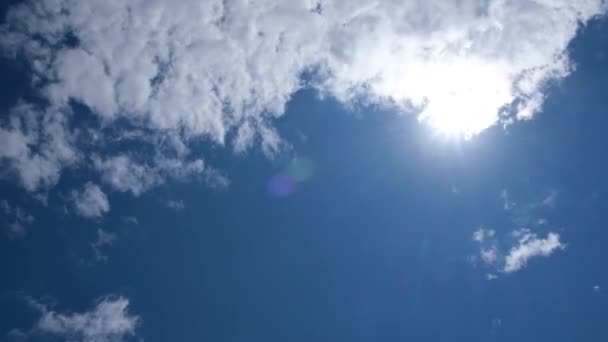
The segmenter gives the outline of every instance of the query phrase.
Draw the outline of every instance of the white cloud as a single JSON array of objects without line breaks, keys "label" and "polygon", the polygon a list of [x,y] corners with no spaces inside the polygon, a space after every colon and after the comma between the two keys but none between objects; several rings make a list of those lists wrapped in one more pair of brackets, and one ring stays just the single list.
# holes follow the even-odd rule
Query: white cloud
[{"label": "white cloud", "polygon": [[493,238],[495,235],[495,231],[491,229],[486,229],[480,228],[474,232],[473,235],[473,240],[482,243],[488,238]]},{"label": "white cloud", "polygon": [[595,292],[599,292],[601,289],[599,285],[595,285],[594,284],[593,289]]},{"label": "white cloud", "polygon": [[[533,258],[542,256],[546,257],[558,250],[563,250],[566,246],[561,243],[559,234],[553,232],[549,232],[546,238],[540,238],[528,229],[520,229],[512,231],[510,235],[514,242],[509,250],[506,254],[501,251],[500,245],[504,244],[508,241],[499,241],[494,230],[479,229],[473,233],[473,239],[479,246],[479,255],[473,258],[475,263],[480,259],[486,267],[491,268],[494,272],[509,273],[518,271],[525,267],[529,260]],[[496,275],[491,273],[487,275],[488,280],[496,279]]]},{"label": "white cloud", "polygon": [[518,238],[518,244],[511,249],[505,260],[504,272],[509,273],[517,271],[524,267],[531,258],[542,256],[547,257],[556,251],[565,249],[565,245],[561,243],[559,234],[550,232],[545,239],[538,238],[536,234],[532,233],[529,230],[523,229],[518,231],[514,232],[514,237]]},{"label": "white cloud", "polygon": [[115,190],[124,192],[131,191],[136,197],[153,186],[162,182],[160,176],[149,167],[145,165],[141,165],[133,161],[126,155],[117,156],[103,159],[94,155],[93,160],[95,168],[101,173],[103,181]]},{"label": "white cloud", "polygon": [[498,251],[495,245],[491,247],[487,248],[482,248],[480,252],[480,256],[483,261],[487,264],[492,264],[497,260],[498,256]]},{"label": "white cloud", "polygon": [[[263,0],[252,3],[246,1],[200,0],[169,1],[155,0],[27,0],[7,13],[7,24],[0,29],[0,45],[6,55],[23,54],[34,70],[33,83],[54,110],[52,118],[59,123],[70,119],[68,107],[71,100],[87,105],[107,128],[120,119],[153,134],[173,135],[186,142],[197,139],[216,145],[230,145],[241,153],[257,143],[268,156],[281,150],[282,142],[273,126],[274,119],[282,115],[291,96],[302,87],[301,74],[309,72],[315,75],[309,84],[347,104],[363,102],[391,105],[401,112],[417,112],[420,119],[436,126],[465,125],[464,133],[472,136],[489,126],[532,117],[543,105],[545,81],[565,77],[572,68],[565,49],[580,25],[607,8],[601,0],[504,1],[500,0],[428,1],[356,1]],[[0,142],[9,147],[0,153],[29,191],[49,187],[57,182],[61,169],[74,162],[77,150],[63,124],[57,124],[50,142],[40,152],[28,143],[45,134],[26,134],[19,128],[6,123],[0,131]],[[138,195],[163,181],[156,166],[128,163],[120,157],[98,159],[96,165],[113,188]],[[74,44],[64,44],[68,32],[74,37]]]},{"label": "white cloud", "polygon": [[211,186],[216,187],[228,186],[229,181],[216,170],[210,167],[206,167],[202,159],[197,159],[190,161],[177,158],[172,158],[158,157],[147,163],[135,161],[133,157],[125,154],[116,156],[107,158],[103,158],[98,156],[93,156],[93,163],[97,171],[101,173],[103,181],[115,190],[123,192],[131,192],[133,195],[138,196],[150,189],[156,186],[164,184],[167,180],[174,180],[181,181],[199,177],[205,181]]},{"label": "white cloud", "polygon": [[72,197],[77,214],[83,217],[90,218],[101,217],[110,210],[110,205],[106,195],[100,188],[100,187],[90,182],[87,182],[81,192],[73,191],[72,193]]},{"label": "white cloud", "polygon": [[26,190],[31,191],[44,190],[56,184],[59,179],[61,170],[77,161],[78,155],[73,145],[72,138],[66,127],[69,113],[59,111],[53,108],[41,111],[30,105],[24,104],[19,104],[11,110],[10,119],[4,125],[0,125],[0,148],[0,165],[3,169],[0,175],[5,178],[15,176]]},{"label": "white cloud", "polygon": [[[479,258],[486,266],[494,267],[498,260],[501,256],[500,251],[498,248],[496,234],[495,230],[489,229],[480,228],[473,233],[473,240],[479,244],[479,253],[478,257],[474,257],[476,262]],[[488,280],[495,279],[488,274]]]},{"label": "white cloud", "polygon": [[31,300],[30,305],[42,315],[29,334],[19,334],[23,336],[32,335],[52,336],[67,341],[98,342],[120,342],[131,336],[135,336],[137,326],[142,321],[139,316],[130,314],[128,310],[129,300],[123,297],[104,297],[99,300],[94,308],[82,313],[60,313],[49,308],[45,305]]}]

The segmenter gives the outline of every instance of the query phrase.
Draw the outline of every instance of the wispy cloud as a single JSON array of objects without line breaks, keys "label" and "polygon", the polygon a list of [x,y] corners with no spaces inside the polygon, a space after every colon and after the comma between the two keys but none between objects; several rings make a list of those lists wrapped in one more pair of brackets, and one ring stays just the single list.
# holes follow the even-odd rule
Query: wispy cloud
[{"label": "wispy cloud", "polygon": [[541,256],[546,257],[552,255],[555,251],[565,249],[565,245],[561,243],[559,234],[552,232],[548,234],[546,238],[540,238],[535,234],[526,229],[522,229],[514,232],[514,236],[518,241],[517,245],[510,250],[505,260],[504,272],[509,273],[517,271],[524,267],[530,259]]},{"label": "wispy cloud", "polygon": [[176,211],[180,211],[184,209],[185,207],[185,205],[183,201],[179,200],[171,200],[166,203],[167,207],[172,209]]},{"label": "wispy cloud", "polygon": [[117,236],[102,229],[97,229],[97,237],[96,241],[91,244],[91,246],[95,255],[95,259],[98,261],[103,261],[107,260],[107,255],[104,254],[104,249],[112,245],[118,238]]},{"label": "wispy cloud", "polygon": [[120,342],[136,335],[136,330],[141,321],[140,316],[129,314],[129,299],[122,297],[107,296],[99,299],[94,307],[87,311],[80,313],[75,312],[63,313],[56,311],[44,304],[32,299],[29,300],[29,305],[39,313],[40,317],[34,326],[27,332],[22,332],[13,328],[10,335],[23,338],[34,337],[54,338],[67,341],[98,342]]},{"label": "wispy cloud", "polygon": [[511,201],[509,197],[509,193],[505,190],[503,189],[500,194],[499,196],[503,203],[503,206],[504,210],[511,210],[516,204],[515,202]]},{"label": "wispy cloud", "polygon": [[0,200],[0,217],[2,217],[6,235],[10,239],[15,239],[24,237],[27,233],[26,228],[27,225],[32,223],[35,220],[33,216],[19,206],[13,206],[9,204],[6,200]]},{"label": "wispy cloud", "polygon": [[[565,245],[560,240],[559,234],[551,232],[543,239],[528,229],[520,229],[512,231],[509,238],[500,241],[493,230],[489,230],[479,229],[473,233],[473,239],[479,246],[478,258],[495,272],[505,273],[512,273],[520,270],[525,267],[530,260],[537,257],[547,257],[551,255],[556,251],[565,249]],[[511,245],[507,253],[503,253],[499,245]],[[489,280],[496,279],[497,275],[490,272],[487,276]]]}]

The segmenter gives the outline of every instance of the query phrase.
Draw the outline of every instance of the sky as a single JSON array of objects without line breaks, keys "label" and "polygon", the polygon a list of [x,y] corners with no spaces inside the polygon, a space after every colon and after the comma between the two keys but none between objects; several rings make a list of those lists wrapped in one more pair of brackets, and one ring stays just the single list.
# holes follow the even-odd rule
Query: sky
[{"label": "sky", "polygon": [[608,209],[608,161],[605,157],[608,98],[608,3],[598,0],[341,1],[139,0],[5,0],[0,6],[0,324],[0,341],[71,341],[94,342],[153,341],[539,341],[606,340],[608,232],[602,217]]}]

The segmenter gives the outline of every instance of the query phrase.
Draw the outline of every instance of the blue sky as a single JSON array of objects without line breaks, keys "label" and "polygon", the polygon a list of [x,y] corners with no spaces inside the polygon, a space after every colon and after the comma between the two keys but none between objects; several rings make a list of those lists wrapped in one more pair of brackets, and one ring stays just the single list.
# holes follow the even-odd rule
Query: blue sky
[{"label": "blue sky", "polygon": [[[608,209],[608,161],[604,158],[608,76],[608,27],[605,3],[591,0],[569,6],[564,1],[506,3],[470,0],[454,6],[439,2],[380,2],[372,6],[328,1],[290,6],[275,0],[252,6],[236,2],[190,1],[182,7],[165,2],[81,2],[44,0],[37,8],[32,1],[14,1],[2,7],[4,20],[0,32],[1,59],[0,182],[0,340],[109,342],[126,341],[442,341],[460,339],[467,341],[604,341],[608,308],[604,212]],[[188,16],[193,14],[214,23],[210,29]]]}]

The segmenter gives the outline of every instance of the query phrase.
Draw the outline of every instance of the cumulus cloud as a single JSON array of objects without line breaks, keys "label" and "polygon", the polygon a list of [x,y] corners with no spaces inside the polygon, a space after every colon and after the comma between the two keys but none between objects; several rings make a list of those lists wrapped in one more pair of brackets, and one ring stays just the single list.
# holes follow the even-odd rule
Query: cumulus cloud
[{"label": "cumulus cloud", "polygon": [[23,338],[40,336],[51,337],[67,341],[98,342],[119,342],[124,341],[129,337],[136,336],[136,330],[141,321],[141,317],[129,313],[129,299],[122,297],[104,297],[99,299],[95,306],[89,310],[81,313],[74,312],[63,313],[53,310],[46,305],[30,299],[30,306],[39,312],[41,316],[31,330],[27,334],[17,330],[12,331],[11,335]]},{"label": "cumulus cloud", "polygon": [[[362,102],[393,106],[398,112],[411,112],[440,130],[457,127],[464,135],[473,135],[498,122],[503,124],[532,117],[542,106],[547,81],[564,77],[572,70],[566,48],[581,24],[606,11],[606,4],[602,0],[503,1],[499,0],[429,1],[310,1],[264,0],[260,1],[188,0],[180,1],[148,0],[85,1],[69,0],[27,0],[9,10],[4,27],[0,27],[0,44],[6,56],[24,56],[31,66],[33,86],[57,113],[54,120],[68,120],[72,101],[88,107],[106,127],[126,122],[156,134],[169,134],[187,142],[196,139],[220,146],[229,144],[240,153],[257,144],[268,156],[278,153],[282,143],[272,121],[283,114],[292,95],[304,85],[302,74],[310,75],[308,85],[347,104]],[[0,152],[28,190],[56,184],[60,170],[75,159],[74,144],[69,144],[68,134],[57,127],[57,141],[65,148],[34,152],[28,143],[33,137],[7,123],[0,132],[0,141],[11,141],[11,148]],[[138,194],[163,181],[143,165],[127,164],[123,157],[96,162],[107,182],[117,189]],[[143,176],[136,181],[133,174]]]},{"label": "cumulus cloud", "polygon": [[61,111],[51,107],[45,110],[41,110],[31,105],[22,103],[13,108],[9,114],[10,120],[0,121],[0,146],[4,146],[0,151],[0,176],[5,178],[15,176],[23,187],[30,191],[44,190],[56,184],[59,179],[61,170],[77,161],[78,154],[74,146],[72,133],[68,131],[67,122],[71,113],[68,109]]},{"label": "cumulus cloud", "polygon": [[514,232],[514,236],[518,239],[518,244],[511,249],[505,260],[504,272],[508,273],[517,271],[524,267],[530,259],[541,256],[548,257],[556,251],[565,249],[565,245],[561,243],[559,234],[551,232],[548,234],[546,238],[540,238],[535,234],[526,229],[522,229]]},{"label": "cumulus cloud", "polygon": [[[506,273],[512,273],[521,270],[533,258],[542,256],[546,257],[558,250],[563,250],[566,246],[561,243],[559,234],[551,232],[544,238],[539,238],[537,234],[533,233],[528,229],[522,229],[511,231],[512,246],[506,254],[501,251],[499,240],[496,236],[495,231],[480,229],[473,233],[473,240],[479,244],[479,253],[475,260],[478,258],[488,267],[497,272]],[[490,273],[487,276],[488,280],[496,279],[497,275]],[[502,241],[502,244],[509,243],[509,241]]]},{"label": "cumulus cloud", "polygon": [[74,203],[74,207],[78,215],[87,218],[101,217],[110,210],[110,205],[106,195],[100,188],[100,187],[90,182],[87,182],[81,192],[73,191],[72,194],[72,198]]}]

